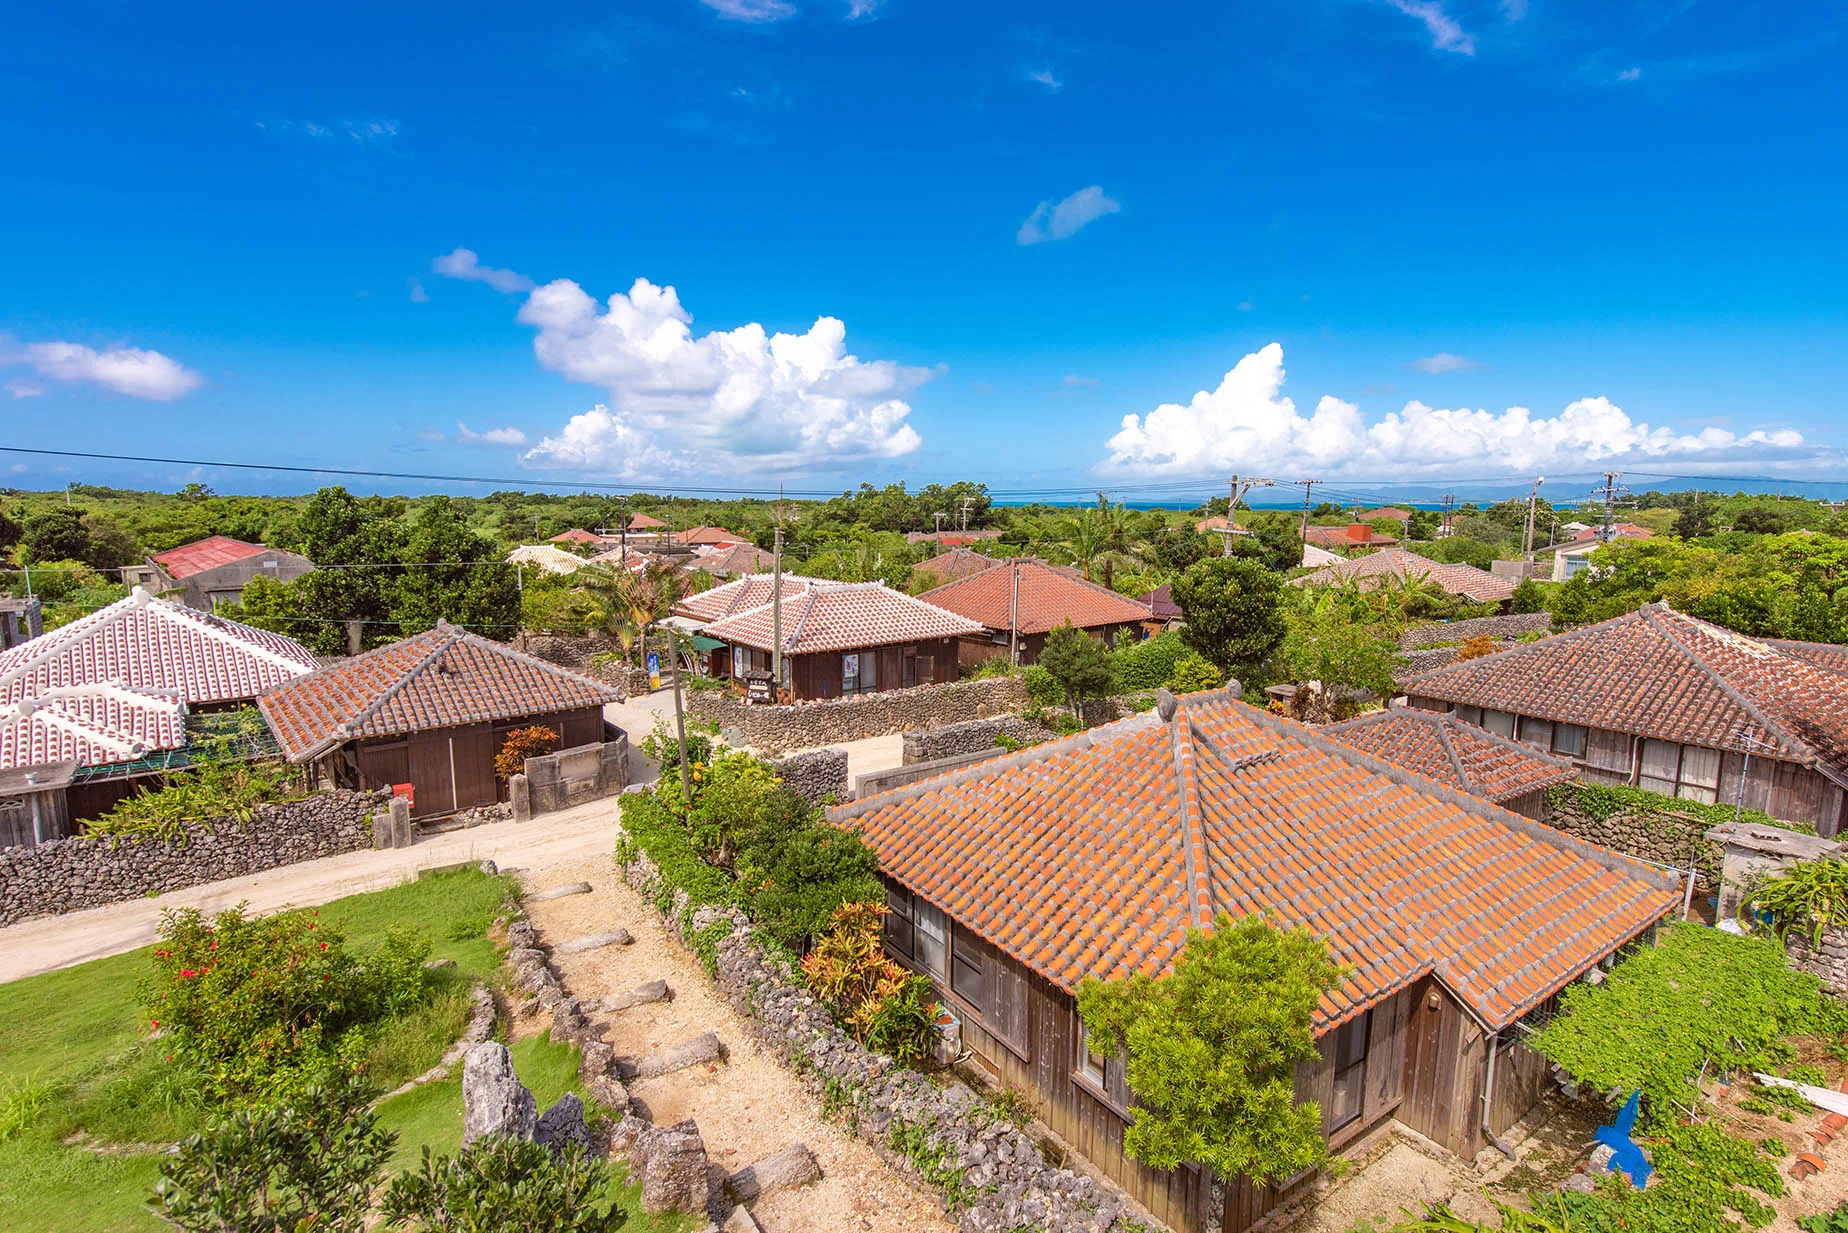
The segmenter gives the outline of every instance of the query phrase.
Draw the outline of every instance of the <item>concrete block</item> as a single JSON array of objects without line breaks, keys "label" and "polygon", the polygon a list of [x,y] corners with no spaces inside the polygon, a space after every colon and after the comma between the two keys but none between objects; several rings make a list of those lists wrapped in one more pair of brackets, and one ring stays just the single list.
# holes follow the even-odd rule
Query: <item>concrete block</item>
[{"label": "concrete block", "polygon": [[509,781],[509,796],[515,822],[529,822],[533,815],[530,779],[523,773],[513,775]]}]

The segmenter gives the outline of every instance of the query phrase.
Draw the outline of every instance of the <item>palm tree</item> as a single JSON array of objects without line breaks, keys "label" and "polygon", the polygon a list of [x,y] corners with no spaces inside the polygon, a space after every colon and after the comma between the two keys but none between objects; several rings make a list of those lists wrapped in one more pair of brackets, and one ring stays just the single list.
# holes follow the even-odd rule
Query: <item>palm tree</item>
[{"label": "palm tree", "polygon": [[674,568],[658,561],[649,561],[639,572],[620,567],[587,565],[578,572],[584,588],[597,603],[596,627],[613,643],[620,645],[627,661],[648,627],[668,615],[684,591],[681,577]]}]

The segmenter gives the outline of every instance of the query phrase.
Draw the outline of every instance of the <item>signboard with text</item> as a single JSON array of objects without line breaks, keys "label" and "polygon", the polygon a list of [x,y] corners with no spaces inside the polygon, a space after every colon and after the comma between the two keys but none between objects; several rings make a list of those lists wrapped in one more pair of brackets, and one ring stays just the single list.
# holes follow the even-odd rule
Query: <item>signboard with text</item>
[{"label": "signboard with text", "polygon": [[743,674],[746,690],[746,702],[768,704],[776,701],[770,672],[754,671]]},{"label": "signboard with text", "polygon": [[651,651],[647,653],[646,662],[649,679],[649,686],[651,690],[661,689],[660,662],[659,652]]}]

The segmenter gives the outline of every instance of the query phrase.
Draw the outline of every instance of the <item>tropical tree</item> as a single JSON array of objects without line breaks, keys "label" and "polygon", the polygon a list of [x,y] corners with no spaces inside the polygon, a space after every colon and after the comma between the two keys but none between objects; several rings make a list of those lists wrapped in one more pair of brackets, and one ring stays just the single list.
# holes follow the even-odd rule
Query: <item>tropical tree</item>
[{"label": "tropical tree", "polygon": [[1220,557],[1199,561],[1172,584],[1171,594],[1186,621],[1180,632],[1184,642],[1230,676],[1247,675],[1275,649],[1288,631],[1283,617],[1284,587],[1279,576],[1255,560],[1238,557]]},{"label": "tropical tree", "polygon": [[649,627],[667,616],[683,593],[680,575],[670,566],[658,561],[651,561],[639,571],[600,565],[587,565],[576,572],[586,591],[596,603],[594,625],[615,645],[620,645],[626,660],[632,655]]},{"label": "tropical tree", "polygon": [[1101,642],[1066,622],[1049,633],[1037,661],[1060,687],[1071,705],[1074,715],[1082,721],[1084,699],[1091,697],[1101,697],[1109,692],[1115,681],[1115,666],[1111,655]]}]

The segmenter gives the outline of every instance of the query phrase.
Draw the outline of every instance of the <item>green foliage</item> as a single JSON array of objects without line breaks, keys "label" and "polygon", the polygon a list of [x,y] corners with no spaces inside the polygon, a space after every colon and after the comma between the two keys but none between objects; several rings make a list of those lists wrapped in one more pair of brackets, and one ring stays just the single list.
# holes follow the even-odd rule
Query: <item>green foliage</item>
[{"label": "green foliage", "polygon": [[1081,715],[1084,699],[1104,696],[1111,692],[1115,684],[1115,675],[1111,652],[1097,639],[1067,622],[1049,632],[1036,666],[1043,668],[1053,679],[1076,715]]},{"label": "green foliage", "polygon": [[881,922],[887,910],[880,901],[843,903],[832,915],[828,925],[800,966],[805,981],[841,1024],[863,1043],[888,1054],[902,1065],[914,1065],[928,1055],[935,1039],[934,1006],[929,980],[884,955]]},{"label": "green foliage", "polygon": [[1820,946],[1823,930],[1831,924],[1848,922],[1848,860],[1829,858],[1796,863],[1753,885],[1747,895],[1749,907],[1770,913],[1779,937],[1793,926],[1808,930],[1813,945]]},{"label": "green foliage", "polygon": [[452,498],[438,494],[421,501],[403,544],[402,561],[421,567],[402,569],[390,596],[392,619],[397,622],[397,636],[407,636],[432,628],[440,619],[488,637],[506,641],[518,630],[523,614],[516,567],[501,560],[502,553],[490,539],[470,529]]},{"label": "green foliage", "polygon": [[[661,768],[661,781],[664,786],[671,779],[674,793],[679,792],[679,774],[682,762],[681,747],[677,734],[668,727],[665,720],[657,718],[648,736],[642,739],[641,748],[644,755],[657,762]],[[689,770],[702,769],[713,760],[713,743],[709,736],[697,732],[691,725],[686,731],[686,764]]]},{"label": "green foliage", "polygon": [[1282,609],[1284,594],[1280,576],[1256,561],[1237,557],[1207,559],[1191,567],[1172,585],[1171,594],[1187,620],[1181,632],[1184,643],[1230,676],[1248,675],[1283,641],[1286,631]]},{"label": "green foliage", "polygon": [[888,1134],[890,1145],[909,1161],[923,1180],[942,1195],[946,1210],[952,1214],[970,1207],[980,1200],[983,1192],[967,1181],[967,1171],[960,1166],[959,1154],[953,1146],[935,1138],[929,1127],[894,1119]]},{"label": "green foliage", "polygon": [[598,1204],[609,1179],[609,1164],[575,1147],[555,1156],[544,1144],[493,1134],[470,1144],[452,1157],[434,1155],[425,1147],[419,1170],[394,1177],[380,1206],[387,1225],[430,1233],[525,1233],[532,1229],[558,1233],[613,1233],[626,1225],[627,1215],[616,1203]]},{"label": "green foliage", "polygon": [[1648,1124],[1659,1129],[1672,1123],[1674,1105],[1692,1109],[1702,1099],[1696,1084],[1703,1072],[1769,1071],[1792,1057],[1790,1037],[1838,1034],[1848,1026],[1848,1009],[1821,994],[1817,977],[1788,968],[1781,945],[1758,938],[1740,937],[1694,924],[1674,923],[1655,947],[1645,947],[1618,964],[1602,985],[1573,984],[1560,995],[1560,1013],[1533,1038],[1533,1046],[1593,1091],[1643,1091]]},{"label": "green foliage", "polygon": [[[1344,718],[1356,708],[1352,693],[1386,698],[1393,692],[1393,673],[1404,660],[1393,623],[1358,620],[1339,601],[1340,589],[1326,588],[1318,595],[1306,588],[1288,612],[1286,634],[1273,659],[1273,669],[1280,678],[1296,683],[1321,682],[1320,696],[1329,711],[1328,718]],[[1321,715],[1300,714],[1298,718],[1321,719]],[[1312,696],[1304,690],[1298,693],[1306,701]]]},{"label": "green foliage", "polygon": [[240,1102],[296,1093],[332,1072],[357,1070],[363,1058],[371,1025],[416,1006],[424,997],[428,941],[408,929],[392,928],[373,954],[363,959],[348,953],[340,927],[319,921],[319,912],[289,912],[253,919],[234,907],[209,920],[197,909],[189,907],[162,913],[161,940],[136,991],[153,1028],[171,1034],[174,1053],[200,1071],[204,1085],[216,1100]]},{"label": "green foliage", "polygon": [[509,732],[495,756],[494,763],[497,778],[506,781],[523,772],[525,761],[530,758],[541,757],[551,753],[556,749],[559,741],[558,733],[549,727],[531,726]]},{"label": "green foliage", "polygon": [[624,835],[617,848],[617,861],[627,864],[637,851],[646,853],[660,871],[661,879],[671,898],[672,890],[685,890],[694,906],[708,904],[731,905],[740,897],[734,879],[701,858],[684,823],[653,794],[623,794],[620,805]]},{"label": "green foliage", "polygon": [[1643,1142],[1657,1170],[1647,1190],[1638,1191],[1621,1175],[1606,1175],[1592,1195],[1562,1193],[1557,1199],[1571,1233],[1735,1233],[1743,1227],[1728,1214],[1735,1211],[1747,1227],[1760,1228],[1771,1221],[1774,1211],[1762,1196],[1776,1197],[1785,1193],[1774,1155],[1757,1143],[1730,1134],[1722,1126],[1706,1124],[1668,1126],[1656,1142]]},{"label": "green foliage", "polygon": [[1831,1212],[1817,1213],[1802,1217],[1797,1222],[1803,1233],[1848,1233],[1848,1203]]},{"label": "green foliage", "polygon": [[85,837],[109,839],[112,843],[126,837],[172,842],[185,841],[185,823],[230,818],[246,826],[254,819],[257,806],[298,799],[299,771],[280,760],[258,762],[206,757],[189,770],[173,773],[164,787],[141,791],[120,801],[107,814],[81,822]]},{"label": "green foliage", "polygon": [[1118,688],[1124,691],[1151,690],[1167,684],[1175,675],[1176,667],[1189,652],[1178,631],[1162,632],[1141,641],[1118,647],[1112,654]]},{"label": "green foliage", "polygon": [[841,904],[881,899],[884,891],[876,876],[877,857],[857,832],[829,825],[817,810],[792,793],[782,791],[744,836],[737,859],[741,882],[752,918],[778,943],[795,949],[821,933]]},{"label": "green foliage", "polygon": [[[1603,822],[1620,811],[1646,815],[1681,814],[1700,820],[1702,830],[1733,821],[1736,806],[1722,802],[1708,803],[1673,797],[1632,786],[1573,781],[1549,789],[1550,800],[1556,805],[1575,809],[1594,821]],[[1812,825],[1779,821],[1759,810],[1743,809],[1737,815],[1748,825],[1776,827],[1814,834]]]},{"label": "green foliage", "polygon": [[28,518],[24,524],[20,542],[28,560],[35,562],[46,561],[87,560],[91,550],[89,533],[83,521],[83,509],[67,506],[54,506]]},{"label": "green foliage", "polygon": [[1023,683],[1031,703],[1037,707],[1056,706],[1065,700],[1061,686],[1046,667],[1040,663],[1025,667],[1023,674]]},{"label": "green foliage", "polygon": [[1004,656],[997,656],[984,661],[969,674],[970,679],[988,679],[992,678],[1022,676],[1023,670],[1018,666],[1013,664]]},{"label": "green foliage", "polygon": [[1225,684],[1223,676],[1213,664],[1197,653],[1189,653],[1180,659],[1164,684],[1173,692],[1179,694],[1219,688]]},{"label": "green foliage", "polygon": [[696,846],[723,865],[732,864],[732,855],[740,836],[754,829],[773,807],[776,799],[782,794],[782,782],[768,764],[748,753],[732,752],[716,755],[704,768],[697,768],[696,798],[688,817]]},{"label": "green foliage", "polygon": [[373,1092],[350,1076],[311,1086],[288,1101],[252,1111],[235,1111],[202,1134],[190,1137],[164,1165],[150,1208],[172,1226],[193,1233],[358,1233],[366,1227],[373,1191],[397,1136],[379,1128],[368,1106]]},{"label": "green foliage", "polygon": [[577,635],[599,628],[599,606],[597,600],[574,581],[575,575],[552,574],[541,569],[527,569],[523,590],[520,594],[520,625],[524,630],[565,635]]},{"label": "green foliage", "polygon": [[1194,1161],[1225,1175],[1272,1181],[1320,1164],[1328,1154],[1316,1105],[1295,1103],[1294,1067],[1317,1054],[1310,1023],[1319,1000],[1341,977],[1324,941],[1305,930],[1278,928],[1256,914],[1236,920],[1222,912],[1210,931],[1190,930],[1186,947],[1169,974],[1154,979],[1140,973],[1106,983],[1087,977],[1078,990],[1077,1006],[1095,1049],[1109,1056],[1127,1048],[1127,1082],[1142,1103],[1125,1135],[1125,1149],[1134,1159],[1163,1170]]},{"label": "green foliage", "polygon": [[1548,611],[1550,598],[1557,584],[1530,578],[1517,583],[1512,594],[1510,609],[1513,613],[1526,614]]}]

